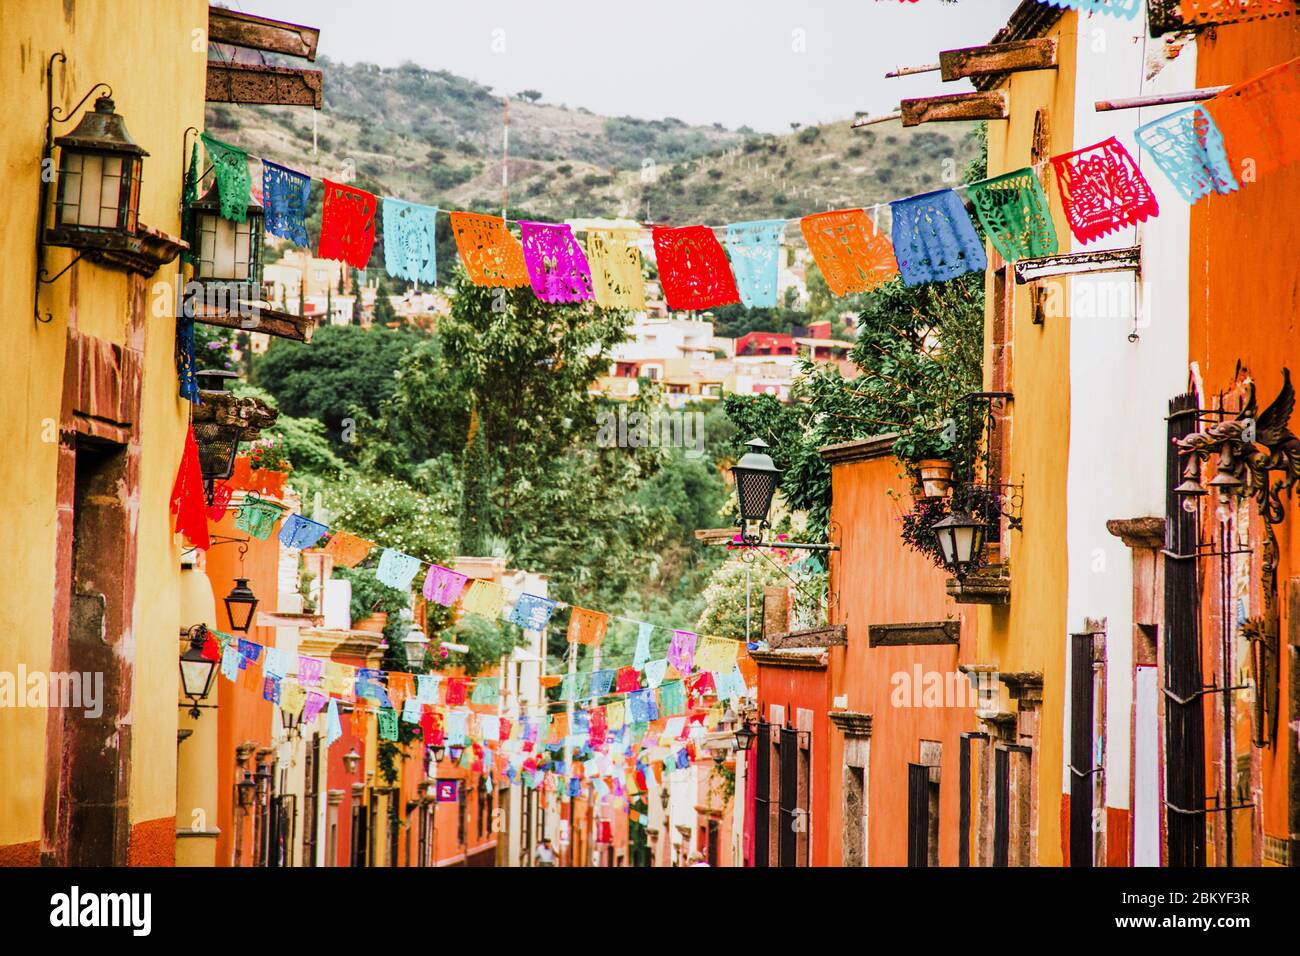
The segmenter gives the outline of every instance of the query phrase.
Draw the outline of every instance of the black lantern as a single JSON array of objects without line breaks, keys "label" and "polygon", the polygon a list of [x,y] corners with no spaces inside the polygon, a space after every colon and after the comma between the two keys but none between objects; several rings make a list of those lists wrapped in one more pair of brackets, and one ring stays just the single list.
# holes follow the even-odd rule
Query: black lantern
[{"label": "black lantern", "polygon": [[254,593],[248,586],[248,579],[240,577],[236,579],[231,591],[224,599],[230,625],[233,630],[243,633],[247,633],[252,623],[254,611],[259,601]]},{"label": "black lantern", "polygon": [[452,763],[458,763],[463,755],[464,747],[462,746],[453,745],[448,748],[448,755]]},{"label": "black lantern", "polygon": [[431,751],[432,756],[435,763],[441,762],[445,755],[446,751],[445,746],[434,746]]},{"label": "black lantern", "polygon": [[[233,474],[243,429],[242,425],[221,423],[214,421],[198,421],[192,425],[199,457],[200,471],[209,505],[212,501],[214,482],[227,479]],[[237,373],[224,370],[204,370],[194,374],[201,392],[229,393],[228,380],[239,377]]]},{"label": "black lantern", "polygon": [[735,731],[737,751],[748,751],[756,735],[750,724],[746,721]]},{"label": "black lantern", "polygon": [[[766,525],[771,503],[782,473],[764,451],[769,446],[761,438],[753,438],[745,444],[750,449],[732,469],[736,487],[742,539],[746,544],[757,544],[761,537],[761,529]],[[758,522],[759,534],[749,535],[748,522]]]},{"label": "black lantern", "polygon": [[986,531],[986,525],[967,513],[956,511],[932,525],[944,565],[961,581],[979,562]]},{"label": "black lantern", "polygon": [[190,646],[180,657],[180,675],[183,694],[190,700],[191,706],[189,712],[190,716],[197,719],[200,715],[199,701],[206,699],[210,692],[215,674],[216,661],[205,657],[202,652],[207,639],[207,628],[200,623],[189,630]]},{"label": "black lantern", "polygon": [[215,290],[225,295],[227,308],[233,311],[243,302],[259,300],[261,290],[264,207],[250,201],[242,223],[223,217],[218,187],[215,182],[206,194],[189,206],[193,218],[194,254],[194,278],[208,290]]},{"label": "black lantern", "polygon": [[238,798],[238,803],[241,808],[246,810],[252,808],[256,801],[258,782],[248,770],[244,770],[241,782],[237,784]]},{"label": "black lantern", "polygon": [[48,244],[87,250],[122,250],[128,247],[137,230],[142,160],[148,153],[131,140],[122,117],[114,112],[114,101],[107,95],[96,99],[93,112],[86,113],[72,132],[53,141],[61,149],[56,196],[54,227],[47,232],[45,240]]}]

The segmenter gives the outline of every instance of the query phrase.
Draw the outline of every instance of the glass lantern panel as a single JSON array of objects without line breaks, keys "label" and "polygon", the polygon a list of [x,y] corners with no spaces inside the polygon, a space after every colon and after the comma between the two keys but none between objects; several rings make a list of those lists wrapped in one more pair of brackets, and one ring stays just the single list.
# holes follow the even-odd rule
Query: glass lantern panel
[{"label": "glass lantern panel", "polygon": [[117,227],[121,196],[122,156],[93,157],[98,161],[100,169],[99,188],[98,195],[90,194],[96,201],[97,208],[95,221],[84,224],[111,229]]},{"label": "glass lantern panel", "polygon": [[83,154],[68,152],[61,157],[63,165],[60,177],[59,220],[62,224],[80,225],[81,192],[83,176],[83,162],[85,158]]},{"label": "glass lantern panel", "polygon": [[966,563],[970,561],[973,555],[974,545],[975,528],[968,526],[960,526],[952,529],[957,560],[962,563]]},{"label": "glass lantern panel", "polygon": [[953,533],[951,528],[940,528],[936,533],[937,541],[945,564],[951,566],[954,562],[954,548]]},{"label": "glass lantern panel", "polygon": [[193,698],[202,698],[207,690],[208,681],[214,670],[213,662],[205,660],[201,661],[193,661],[181,660],[180,666],[185,696]]}]

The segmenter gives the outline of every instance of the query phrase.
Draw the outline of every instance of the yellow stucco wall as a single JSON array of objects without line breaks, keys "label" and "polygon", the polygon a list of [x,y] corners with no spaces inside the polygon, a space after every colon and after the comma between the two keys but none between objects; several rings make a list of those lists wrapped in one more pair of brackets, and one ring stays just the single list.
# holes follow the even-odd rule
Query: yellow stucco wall
[{"label": "yellow stucco wall", "polygon": [[[68,61],[54,72],[54,104],[68,110],[95,82],[108,82],[133,139],[151,154],[144,160],[140,222],[178,236],[184,128],[203,125],[207,0],[5,0],[0,6],[0,102],[6,134],[0,138],[0,229],[5,257],[5,279],[0,285],[0,443],[0,484],[10,498],[0,530],[0,551],[7,559],[9,582],[0,610],[0,671],[49,669],[55,577],[57,433],[72,274],[78,287],[77,328],[108,340],[124,342],[131,279],[126,273],[83,262],[41,294],[42,311],[53,312],[52,323],[37,325],[33,319],[36,213],[46,103],[45,68],[50,55],[61,48]],[[168,500],[184,437],[186,405],[175,393],[173,300],[150,295],[140,420],[141,456],[135,620],[130,815],[132,824],[173,816],[175,803],[176,709],[179,549],[171,534]],[[44,785],[46,711],[26,708],[0,708],[0,846],[40,840]],[[71,250],[51,249],[46,264],[53,274],[69,262]],[[165,265],[147,284],[173,281],[180,262]],[[75,120],[54,130],[59,136],[75,127]]]},{"label": "yellow stucco wall", "polygon": [[[1049,317],[1043,325],[1033,325],[1029,285],[1014,286],[1010,389],[1014,394],[1009,465],[1002,480],[1023,484],[1023,531],[1010,531],[1012,593],[1009,607],[982,608],[979,618],[979,661],[996,664],[1002,672],[1041,671],[1044,681],[1039,743],[1034,755],[1038,785],[1038,864],[1061,865],[1062,746],[1067,608],[1066,495],[1069,430],[1069,317]],[[1029,166],[1037,109],[1048,110],[1051,156],[1073,150],[1076,12],[1067,12],[1048,35],[1060,36],[1058,69],[1012,74],[1010,81],[1010,119],[988,123],[988,174],[992,176]],[[1071,238],[1050,169],[1045,178],[1062,253],[1070,252]],[[986,282],[988,309],[993,309],[995,273],[990,269]],[[986,348],[991,344],[992,322],[986,321]],[[986,358],[985,388],[991,388],[989,363]]]}]

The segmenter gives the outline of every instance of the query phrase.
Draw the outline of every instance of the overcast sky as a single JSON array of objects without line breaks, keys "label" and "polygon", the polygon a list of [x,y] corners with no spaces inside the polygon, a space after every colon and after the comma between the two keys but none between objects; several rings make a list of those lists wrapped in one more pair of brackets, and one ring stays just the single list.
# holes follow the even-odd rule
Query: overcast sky
[{"label": "overcast sky", "polygon": [[1009,16],[1019,0],[960,0],[955,5],[928,0],[527,0],[222,0],[230,8],[321,28],[320,53],[335,60],[395,66],[407,61],[469,77],[509,95],[528,88],[541,91],[545,102],[587,108],[599,114],[654,119],[672,116],[686,121],[785,133],[792,122],[807,124],[896,109],[899,98],[970,89],[966,82],[943,84],[936,73],[886,81],[882,75],[893,67],[937,62],[939,50],[986,43]]}]

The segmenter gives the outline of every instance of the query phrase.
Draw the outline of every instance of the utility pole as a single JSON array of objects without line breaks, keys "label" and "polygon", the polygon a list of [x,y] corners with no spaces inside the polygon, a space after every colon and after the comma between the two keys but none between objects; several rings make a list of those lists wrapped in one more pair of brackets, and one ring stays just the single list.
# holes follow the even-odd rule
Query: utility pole
[{"label": "utility pole", "polygon": [[504,101],[503,136],[502,140],[503,154],[502,177],[502,220],[507,219],[508,197],[508,186],[509,182],[508,173],[509,143],[509,97],[505,96]]}]

